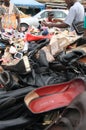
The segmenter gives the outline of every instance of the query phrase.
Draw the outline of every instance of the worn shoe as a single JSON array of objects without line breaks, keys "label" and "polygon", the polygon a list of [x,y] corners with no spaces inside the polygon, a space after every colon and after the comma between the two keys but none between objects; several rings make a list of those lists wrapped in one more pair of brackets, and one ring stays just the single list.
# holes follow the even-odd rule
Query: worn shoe
[{"label": "worn shoe", "polygon": [[20,74],[25,74],[31,71],[31,68],[28,57],[27,56],[23,56],[23,58],[21,59],[16,59],[15,61],[15,59],[11,62],[7,64],[3,65],[2,63],[2,65],[5,70],[10,70],[8,71],[16,72]]},{"label": "worn shoe", "polygon": [[86,93],[84,90],[84,92],[77,96],[69,105],[62,113],[59,118],[55,120],[52,124],[49,125],[51,126],[47,126],[49,127],[44,130],[85,130],[86,128],[86,101],[85,103],[86,99]]},{"label": "worn shoe", "polygon": [[17,89],[20,87],[18,83],[15,81],[14,80],[10,72],[8,71],[2,71],[4,72],[0,73],[0,82],[4,87],[6,90],[10,90]]}]

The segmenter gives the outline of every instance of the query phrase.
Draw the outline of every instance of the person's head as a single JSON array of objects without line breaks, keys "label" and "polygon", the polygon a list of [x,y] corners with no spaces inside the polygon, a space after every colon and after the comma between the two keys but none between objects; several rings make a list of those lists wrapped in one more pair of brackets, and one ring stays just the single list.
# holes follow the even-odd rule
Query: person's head
[{"label": "person's head", "polygon": [[51,19],[55,16],[54,15],[53,13],[48,13],[48,19],[51,20],[53,20]]},{"label": "person's head", "polygon": [[69,8],[78,0],[65,0],[66,5],[67,3],[68,8]]},{"label": "person's head", "polygon": [[10,2],[10,0],[4,0],[4,4],[7,6],[9,6]]}]

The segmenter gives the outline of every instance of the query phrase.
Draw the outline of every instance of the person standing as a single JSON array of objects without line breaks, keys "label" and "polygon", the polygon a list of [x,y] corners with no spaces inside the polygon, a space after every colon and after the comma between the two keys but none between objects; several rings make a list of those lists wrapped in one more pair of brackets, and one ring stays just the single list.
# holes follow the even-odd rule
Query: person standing
[{"label": "person standing", "polygon": [[70,30],[73,31],[74,29],[73,24],[77,23],[81,21],[84,21],[84,8],[82,4],[77,0],[65,0],[65,4],[66,3],[69,10],[69,12],[65,20],[60,23],[56,22],[58,23],[48,23],[44,22],[41,24],[44,24],[46,26],[51,27],[66,28],[70,27]]},{"label": "person standing", "polygon": [[51,12],[49,12],[48,14],[48,18],[44,21],[49,22],[53,22],[54,14]]},{"label": "person standing", "polygon": [[1,6],[0,7],[0,29],[1,31],[6,28],[10,28],[9,29],[11,28],[16,29],[19,31],[20,31],[20,14],[18,9],[14,4],[9,1],[11,0],[3,0],[3,2]]}]

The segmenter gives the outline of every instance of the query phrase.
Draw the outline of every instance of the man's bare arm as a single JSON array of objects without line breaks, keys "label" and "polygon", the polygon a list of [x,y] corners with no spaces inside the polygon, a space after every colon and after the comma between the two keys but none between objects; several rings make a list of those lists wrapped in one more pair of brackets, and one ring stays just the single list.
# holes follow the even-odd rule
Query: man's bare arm
[{"label": "man's bare arm", "polygon": [[48,27],[56,27],[61,28],[65,28],[69,27],[69,25],[63,22],[64,23],[58,23],[60,24],[56,23],[50,23],[42,22],[42,25],[44,25]]}]

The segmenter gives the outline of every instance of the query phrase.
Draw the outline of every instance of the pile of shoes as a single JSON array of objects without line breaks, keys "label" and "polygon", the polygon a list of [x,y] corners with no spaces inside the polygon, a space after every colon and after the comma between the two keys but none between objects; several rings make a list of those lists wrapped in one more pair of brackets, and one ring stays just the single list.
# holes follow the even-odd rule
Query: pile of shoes
[{"label": "pile of shoes", "polygon": [[[48,32],[48,35],[37,36],[29,33],[25,34],[20,34],[16,35],[16,33],[10,32],[5,34],[1,34],[0,43],[1,41],[0,48],[0,116],[0,130],[8,130],[12,129],[17,130],[35,130],[44,129],[49,124],[47,130],[58,130],[59,127],[62,130],[75,130],[73,129],[79,130],[80,128],[84,130],[84,119],[82,123],[77,119],[81,118],[80,113],[81,111],[78,110],[79,104],[75,101],[80,102],[80,110],[84,109],[85,105],[81,104],[83,97],[85,101],[85,95],[83,92],[86,90],[86,39],[80,36],[78,36],[68,33],[68,31],[63,31],[56,34],[50,35]],[[80,99],[81,100],[77,100],[76,96],[81,95],[79,94],[83,93]],[[73,104],[78,107],[72,108]],[[58,114],[58,120],[55,118]],[[78,125],[78,122],[80,122],[81,126]],[[55,116],[55,113],[59,113],[57,114]],[[55,119],[55,122],[52,121]]]}]

